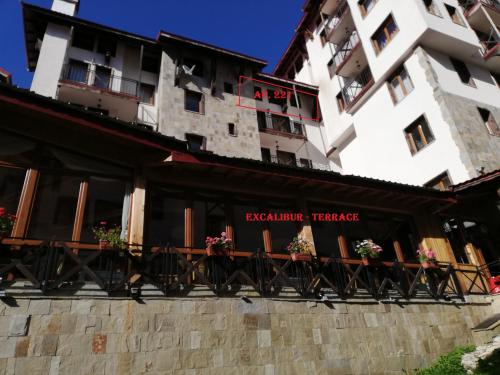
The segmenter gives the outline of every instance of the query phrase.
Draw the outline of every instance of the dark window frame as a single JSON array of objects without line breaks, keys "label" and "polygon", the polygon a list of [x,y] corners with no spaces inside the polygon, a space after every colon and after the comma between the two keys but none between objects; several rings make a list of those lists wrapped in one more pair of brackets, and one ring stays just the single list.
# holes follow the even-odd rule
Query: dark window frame
[{"label": "dark window frame", "polygon": [[[202,93],[186,89],[184,89],[185,94],[184,97],[184,110],[191,113],[195,113],[203,115],[205,114],[205,108],[204,101],[205,103],[204,94],[202,94]],[[190,95],[194,100],[195,95],[198,99],[198,110],[195,110],[194,107],[190,108],[188,108],[188,103],[189,105],[188,99]]]},{"label": "dark window frame", "polygon": [[[399,27],[395,20],[393,14],[392,16],[392,12],[383,22],[379,28],[375,31],[371,37],[372,44],[374,48],[376,55],[379,55],[391,42],[399,32]],[[382,47],[379,42],[379,36],[381,35],[385,36],[385,43]],[[394,29],[391,34],[389,30],[389,25],[394,25]]]},{"label": "dark window frame", "polygon": [[[404,65],[397,69],[395,73],[388,79],[387,83],[390,94],[392,100],[395,105],[402,101],[405,98],[414,90],[414,85],[412,80],[409,74]],[[401,99],[397,100],[396,94],[394,90],[393,82],[396,81],[399,83],[403,96]],[[406,73],[411,87],[410,88],[406,87],[404,79],[402,78],[403,72]]]},{"label": "dark window frame", "polygon": [[[414,121],[403,130],[405,135],[406,140],[410,151],[413,156],[422,150],[435,141],[435,138],[425,115],[421,115]],[[418,144],[415,140],[413,134],[416,129],[420,138]],[[423,144],[423,146],[418,146],[419,144]],[[426,128],[424,131],[424,127]],[[425,134],[428,133],[428,135]]]},{"label": "dark window frame", "polygon": [[464,61],[456,59],[452,57],[450,57],[450,61],[453,67],[453,68],[459,77],[462,83],[468,86],[475,88],[477,88],[477,87],[470,71],[467,65]]}]

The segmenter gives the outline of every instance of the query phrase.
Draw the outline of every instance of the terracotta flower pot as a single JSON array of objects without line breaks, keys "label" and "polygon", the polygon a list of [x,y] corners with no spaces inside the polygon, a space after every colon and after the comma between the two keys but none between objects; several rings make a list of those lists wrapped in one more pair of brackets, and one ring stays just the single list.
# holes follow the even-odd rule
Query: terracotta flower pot
[{"label": "terracotta flower pot", "polygon": [[424,269],[439,269],[439,266],[435,263],[437,262],[429,261],[428,261],[421,262],[421,264]]},{"label": "terracotta flower pot", "polygon": [[99,240],[99,250],[107,250],[109,247],[109,241],[105,240]]},{"label": "terracotta flower pot", "polygon": [[210,246],[206,248],[206,252],[207,256],[211,257],[212,256],[222,256],[226,255],[224,249],[216,248],[212,248],[214,247]]},{"label": "terracotta flower pot", "polygon": [[312,258],[311,254],[301,253],[291,253],[291,257],[292,261],[296,262],[298,261],[311,262]]},{"label": "terracotta flower pot", "polygon": [[366,257],[362,257],[362,264],[365,266],[379,266],[382,264],[381,261],[377,258]]}]

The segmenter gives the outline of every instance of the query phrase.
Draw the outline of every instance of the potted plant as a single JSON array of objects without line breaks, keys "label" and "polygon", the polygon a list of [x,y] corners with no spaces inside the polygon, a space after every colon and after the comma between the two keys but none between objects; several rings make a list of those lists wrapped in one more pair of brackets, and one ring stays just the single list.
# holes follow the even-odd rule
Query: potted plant
[{"label": "potted plant", "polygon": [[4,237],[9,236],[12,231],[16,218],[14,215],[7,214],[7,213],[4,207],[0,207],[0,242]]},{"label": "potted plant", "polygon": [[371,266],[380,264],[379,258],[380,254],[383,250],[380,246],[374,243],[371,239],[366,239],[368,240],[358,241],[355,247],[355,252],[359,254],[362,258],[362,264],[366,266]]},{"label": "potted plant", "polygon": [[221,256],[226,255],[226,251],[231,249],[232,245],[232,239],[228,238],[226,232],[222,232],[220,237],[212,237],[208,236],[205,241],[206,245],[206,252],[208,256]]},{"label": "potted plant", "polygon": [[101,221],[98,226],[93,229],[94,234],[95,238],[99,240],[99,249],[102,250],[113,249],[117,249],[122,250],[127,248],[126,243],[121,237],[121,226],[116,226],[113,228],[108,228],[108,223],[105,221]]},{"label": "potted plant", "polygon": [[421,264],[424,269],[436,269],[440,267],[437,265],[437,261],[435,252],[431,249],[418,248],[417,253],[419,257],[419,260]]},{"label": "potted plant", "polygon": [[298,237],[294,237],[291,243],[287,247],[287,249],[290,253],[292,261],[296,262],[299,261],[304,261],[309,262],[312,260],[311,249],[311,243],[305,239],[302,239]]}]

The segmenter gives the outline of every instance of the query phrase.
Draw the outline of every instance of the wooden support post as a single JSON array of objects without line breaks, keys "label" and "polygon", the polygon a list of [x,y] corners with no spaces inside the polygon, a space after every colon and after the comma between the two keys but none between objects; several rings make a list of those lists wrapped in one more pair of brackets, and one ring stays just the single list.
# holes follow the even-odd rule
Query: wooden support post
[{"label": "wooden support post", "polygon": [[272,253],[272,243],[270,227],[268,222],[266,222],[265,221],[263,230],[264,244],[264,249],[266,253]]},{"label": "wooden support post", "polygon": [[80,188],[74,224],[72,236],[72,241],[79,242],[81,238],[81,233],[83,225],[85,209],[86,205],[88,190],[88,181],[81,181]]},{"label": "wooden support post", "polygon": [[397,258],[398,261],[404,263],[405,260],[404,253],[403,253],[401,245],[398,239],[394,238],[393,240],[393,244]]},{"label": "wooden support post", "polygon": [[[185,212],[185,222],[184,229],[185,227],[184,236],[184,244],[186,248],[191,249],[194,244],[194,229],[193,231],[194,217],[193,203],[192,199],[187,199],[186,203]],[[191,284],[194,274],[188,276],[187,281],[188,284]],[[187,261],[192,261],[192,254],[188,252],[187,257]]]},{"label": "wooden support post", "polygon": [[145,214],[146,192],[146,183],[145,179],[141,176],[137,176],[134,181],[133,193],[131,203],[131,210],[129,230],[129,242],[133,244],[143,244],[144,240],[144,218]]},{"label": "wooden support post", "polygon": [[24,237],[27,231],[31,208],[34,200],[35,192],[39,175],[38,171],[33,169],[29,169],[26,174],[25,180],[19,203],[17,214],[17,219],[14,226],[12,233],[12,237],[19,238]]},{"label": "wooden support post", "polygon": [[338,240],[340,252],[342,258],[348,258],[350,257],[349,253],[349,249],[345,235],[341,234],[338,235]]},{"label": "wooden support post", "polygon": [[298,199],[297,202],[298,211],[303,214],[303,219],[300,224],[300,228],[299,237],[306,240],[310,242],[312,246],[311,252],[315,257],[316,253],[311,223],[309,216],[307,203],[305,199]]}]

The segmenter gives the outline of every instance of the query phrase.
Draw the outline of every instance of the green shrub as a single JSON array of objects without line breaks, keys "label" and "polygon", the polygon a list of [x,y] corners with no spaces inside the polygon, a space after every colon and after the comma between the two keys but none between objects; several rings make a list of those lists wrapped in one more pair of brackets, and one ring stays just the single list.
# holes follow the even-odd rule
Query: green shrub
[{"label": "green shrub", "polygon": [[[461,357],[466,353],[474,351],[475,347],[471,345],[459,347],[454,350],[448,354],[440,357],[434,364],[427,368],[417,371],[416,375],[466,375],[465,371],[461,365]],[[485,375],[489,375],[491,373],[485,373]]]}]

